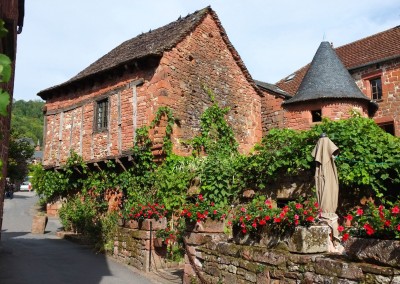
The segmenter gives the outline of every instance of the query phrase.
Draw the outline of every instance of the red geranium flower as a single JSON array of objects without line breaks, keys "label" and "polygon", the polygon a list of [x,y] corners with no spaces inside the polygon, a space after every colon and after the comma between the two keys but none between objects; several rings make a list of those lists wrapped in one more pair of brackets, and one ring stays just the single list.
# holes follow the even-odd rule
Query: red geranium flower
[{"label": "red geranium flower", "polygon": [[363,227],[366,231],[367,235],[373,235],[375,231],[374,229],[370,224],[366,223]]},{"label": "red geranium flower", "polygon": [[266,224],[266,221],[263,219],[262,218],[259,222],[259,224],[263,226],[264,225]]},{"label": "red geranium flower", "polygon": [[347,241],[349,239],[349,235],[350,234],[347,233],[343,234],[342,239],[342,241]]},{"label": "red geranium flower", "polygon": [[350,215],[348,215],[344,218],[348,220],[348,221],[352,221],[353,220],[353,216],[349,214]]},{"label": "red geranium flower", "polygon": [[359,208],[358,207],[356,214],[359,216],[363,215],[364,211],[363,213],[363,209]]},{"label": "red geranium flower", "polygon": [[400,209],[397,205],[392,208],[392,213],[394,214],[398,214],[400,211]]},{"label": "red geranium flower", "polygon": [[276,223],[280,223],[281,221],[281,219],[279,218],[274,218],[274,222]]},{"label": "red geranium flower", "polygon": [[295,204],[296,209],[301,209],[303,207],[302,204],[296,203],[296,206]]},{"label": "red geranium flower", "polygon": [[344,227],[342,226],[338,226],[338,231],[340,232],[344,231]]},{"label": "red geranium flower", "polygon": [[314,221],[314,217],[312,216],[310,216],[306,218],[306,221],[313,222]]}]

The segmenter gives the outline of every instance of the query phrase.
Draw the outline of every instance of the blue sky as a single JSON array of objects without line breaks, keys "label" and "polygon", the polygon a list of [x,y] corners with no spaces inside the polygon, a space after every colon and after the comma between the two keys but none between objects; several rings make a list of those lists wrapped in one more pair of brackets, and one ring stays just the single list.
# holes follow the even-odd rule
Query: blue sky
[{"label": "blue sky", "polygon": [[337,47],[396,26],[400,24],[400,2],[396,0],[331,1],[311,0],[282,0],[278,1],[262,0],[207,0],[153,0],[149,1],[123,0],[112,1],[108,0],[35,0],[25,2],[25,19],[23,31],[18,37],[17,58],[14,99],[32,100],[40,98],[35,94],[44,89],[65,82],[106,53],[124,41],[134,37],[141,33],[157,28],[177,19],[180,15],[184,16],[209,5],[216,11],[232,43],[237,50],[254,79],[274,83],[311,61],[321,41],[326,40],[331,42]]}]

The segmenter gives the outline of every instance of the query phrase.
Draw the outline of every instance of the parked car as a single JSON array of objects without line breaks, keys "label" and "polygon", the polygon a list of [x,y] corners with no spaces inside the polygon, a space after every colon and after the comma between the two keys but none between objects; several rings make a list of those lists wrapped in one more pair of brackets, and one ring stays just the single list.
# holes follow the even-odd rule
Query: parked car
[{"label": "parked car", "polygon": [[30,178],[31,177],[27,177],[27,179],[23,182],[22,183],[20,186],[20,191],[32,191],[33,189],[32,190],[32,185],[30,181],[29,182]]}]

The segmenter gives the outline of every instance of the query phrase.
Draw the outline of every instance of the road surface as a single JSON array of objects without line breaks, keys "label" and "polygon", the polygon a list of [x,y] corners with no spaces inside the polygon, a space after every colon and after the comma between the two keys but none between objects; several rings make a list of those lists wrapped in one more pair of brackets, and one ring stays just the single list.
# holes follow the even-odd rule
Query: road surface
[{"label": "road surface", "polygon": [[158,282],[147,278],[140,272],[131,267],[118,263],[112,259],[101,254],[95,254],[89,247],[80,245],[58,238],[55,234],[61,226],[58,218],[50,218],[44,235],[30,234],[35,205],[38,200],[34,192],[16,192],[13,199],[5,199],[2,234],[2,239],[0,243],[0,284],[71,284],[99,284],[109,284],[113,283],[120,284],[128,283],[149,284]]}]

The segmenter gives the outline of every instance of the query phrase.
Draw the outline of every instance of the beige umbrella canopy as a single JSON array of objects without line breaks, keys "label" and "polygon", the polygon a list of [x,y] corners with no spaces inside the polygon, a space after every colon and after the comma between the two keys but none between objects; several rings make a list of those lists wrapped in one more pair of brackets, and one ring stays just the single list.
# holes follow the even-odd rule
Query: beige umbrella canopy
[{"label": "beige umbrella canopy", "polygon": [[338,190],[339,192],[338,177],[337,170],[335,165],[333,157],[334,153],[338,151],[338,147],[327,137],[323,134],[321,136],[312,152],[312,156],[313,156],[316,162],[316,167],[315,176],[317,199],[321,209],[322,213],[335,213],[338,203]]}]

